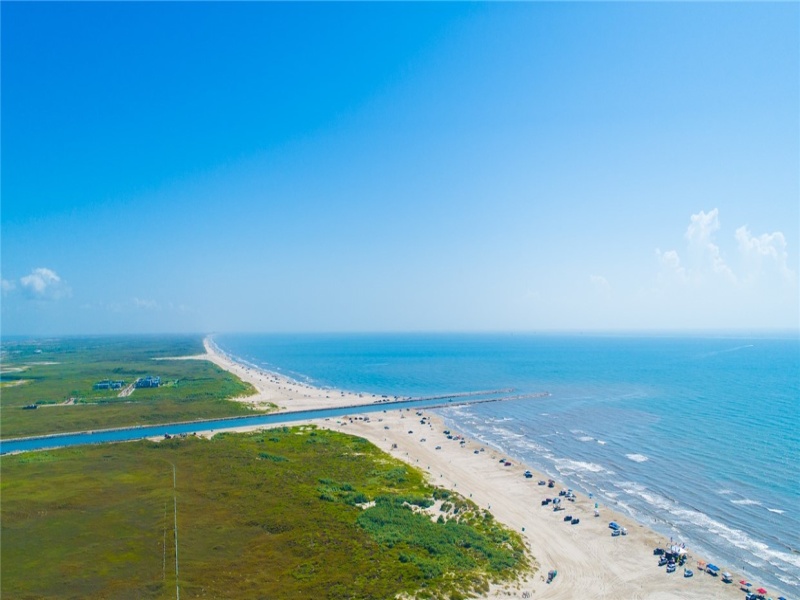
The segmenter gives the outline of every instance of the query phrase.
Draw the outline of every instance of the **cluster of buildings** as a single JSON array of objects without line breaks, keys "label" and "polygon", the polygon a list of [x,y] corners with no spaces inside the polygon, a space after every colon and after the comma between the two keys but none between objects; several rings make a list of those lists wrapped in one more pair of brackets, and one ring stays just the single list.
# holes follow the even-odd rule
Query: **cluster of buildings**
[{"label": "cluster of buildings", "polygon": [[161,378],[157,376],[156,377],[150,376],[145,377],[137,379],[134,384],[136,388],[158,388],[161,384]]},{"label": "cluster of buildings", "polygon": [[108,380],[103,380],[96,383],[92,386],[96,390],[101,390],[105,389],[118,390],[124,387],[126,382],[121,380],[110,380],[106,379]]},{"label": "cluster of buildings", "polygon": [[[93,385],[94,390],[120,390],[124,388],[127,382],[120,380],[111,380],[107,379],[98,382]],[[161,378],[157,376],[149,376],[137,378],[134,383],[134,388],[158,388],[161,384]]]}]

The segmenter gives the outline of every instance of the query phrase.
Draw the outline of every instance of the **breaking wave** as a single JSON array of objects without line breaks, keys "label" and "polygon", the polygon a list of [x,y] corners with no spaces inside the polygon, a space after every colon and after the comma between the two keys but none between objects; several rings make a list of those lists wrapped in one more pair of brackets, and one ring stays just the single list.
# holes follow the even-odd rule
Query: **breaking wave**
[{"label": "breaking wave", "polygon": [[626,454],[626,457],[630,460],[639,463],[645,462],[649,460],[650,459],[646,456],[641,454]]}]

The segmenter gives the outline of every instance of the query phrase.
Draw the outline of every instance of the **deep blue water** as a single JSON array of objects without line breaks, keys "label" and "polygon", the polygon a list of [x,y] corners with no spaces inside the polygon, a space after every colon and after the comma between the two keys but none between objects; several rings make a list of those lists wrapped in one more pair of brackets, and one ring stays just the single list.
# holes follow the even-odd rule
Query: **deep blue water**
[{"label": "deep blue water", "polygon": [[592,492],[604,502],[713,559],[719,566],[743,572],[760,585],[800,597],[800,340],[796,337],[659,337],[523,335],[408,335],[217,335],[215,342],[226,352],[250,364],[321,386],[378,394],[419,396],[513,387],[522,392],[551,392],[551,397],[443,409],[439,411],[454,427],[585,492]]}]

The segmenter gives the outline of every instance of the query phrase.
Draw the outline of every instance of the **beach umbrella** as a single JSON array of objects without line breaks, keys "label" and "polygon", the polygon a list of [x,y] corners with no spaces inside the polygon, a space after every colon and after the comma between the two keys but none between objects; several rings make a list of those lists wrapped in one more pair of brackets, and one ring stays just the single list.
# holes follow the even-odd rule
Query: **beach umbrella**
[{"label": "beach umbrella", "polygon": [[758,593],[762,595],[763,595],[767,594],[767,590],[763,588],[759,588],[755,591]]},{"label": "beach umbrella", "polygon": [[748,587],[752,585],[751,584],[745,580],[740,580],[740,585]]}]

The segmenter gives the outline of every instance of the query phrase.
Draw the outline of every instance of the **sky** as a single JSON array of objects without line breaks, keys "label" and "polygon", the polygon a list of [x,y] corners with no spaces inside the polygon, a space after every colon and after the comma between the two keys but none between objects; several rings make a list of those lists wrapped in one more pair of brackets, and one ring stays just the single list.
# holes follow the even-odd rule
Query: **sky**
[{"label": "sky", "polygon": [[177,332],[585,331],[792,330],[800,329],[800,3],[24,3],[0,4],[0,285],[0,332],[3,336]]}]

